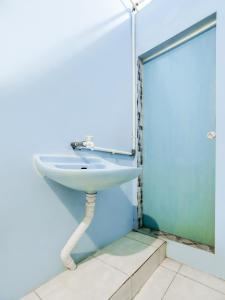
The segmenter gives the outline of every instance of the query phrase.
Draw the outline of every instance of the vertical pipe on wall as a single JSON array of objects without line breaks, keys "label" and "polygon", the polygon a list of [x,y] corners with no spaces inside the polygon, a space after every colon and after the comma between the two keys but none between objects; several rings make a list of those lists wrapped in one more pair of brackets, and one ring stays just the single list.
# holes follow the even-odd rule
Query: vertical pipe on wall
[{"label": "vertical pipe on wall", "polygon": [[134,7],[133,10],[131,12],[131,33],[132,53],[132,115],[133,113],[132,120],[132,149],[135,150],[136,148],[136,11]]}]

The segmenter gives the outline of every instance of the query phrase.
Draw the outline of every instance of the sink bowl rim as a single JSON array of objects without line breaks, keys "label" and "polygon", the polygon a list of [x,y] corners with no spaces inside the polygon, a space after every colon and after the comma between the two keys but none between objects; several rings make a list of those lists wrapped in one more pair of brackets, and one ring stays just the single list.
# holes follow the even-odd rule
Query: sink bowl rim
[{"label": "sink bowl rim", "polygon": [[[100,161],[98,162],[102,162],[105,164],[105,168],[98,168],[80,169],[82,168],[76,169],[72,169],[60,168],[54,165],[56,164],[60,165],[60,163],[49,162],[44,162],[39,158],[43,156],[56,157],[66,157],[77,158],[81,160],[82,160],[83,157],[81,157],[71,154],[34,154],[33,156],[33,163],[36,170],[37,170],[36,164],[38,163],[40,165],[44,168],[50,170],[54,170],[60,173],[69,173],[67,174],[76,173],[85,173],[87,176],[87,173],[103,173],[123,171],[134,169],[139,169],[139,170],[143,169],[141,167],[131,166],[126,166],[113,163],[106,160],[102,158],[100,158],[93,156],[85,156],[84,159],[94,158],[95,159]],[[63,162],[62,164],[66,165],[76,165],[76,163],[67,163]],[[93,164],[95,163],[91,163],[89,164]]]}]

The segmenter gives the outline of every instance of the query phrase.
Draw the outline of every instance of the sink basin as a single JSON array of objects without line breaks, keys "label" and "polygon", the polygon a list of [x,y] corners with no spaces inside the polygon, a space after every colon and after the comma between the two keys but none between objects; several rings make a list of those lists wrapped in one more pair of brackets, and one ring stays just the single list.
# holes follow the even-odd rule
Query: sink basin
[{"label": "sink basin", "polygon": [[135,178],[141,173],[141,168],[122,166],[109,162],[101,158],[95,157],[86,157],[75,155],[40,155],[34,155],[33,160],[36,171],[41,175],[49,178],[67,187],[81,191],[86,192],[86,206],[84,218],[69,239],[63,248],[60,255],[62,261],[65,267],[70,270],[75,270],[76,264],[72,257],[72,251],[77,244],[81,237],[90,225],[94,216],[96,197],[96,192],[108,188],[122,184]]},{"label": "sink basin", "polygon": [[34,155],[34,164],[35,168],[40,175],[47,177],[65,186],[76,190],[83,191],[90,194],[95,193],[98,191],[115,186],[120,185],[137,177],[141,173],[141,168],[122,166],[112,163],[101,158],[88,156],[86,157],[82,157],[74,155],[40,155]]}]

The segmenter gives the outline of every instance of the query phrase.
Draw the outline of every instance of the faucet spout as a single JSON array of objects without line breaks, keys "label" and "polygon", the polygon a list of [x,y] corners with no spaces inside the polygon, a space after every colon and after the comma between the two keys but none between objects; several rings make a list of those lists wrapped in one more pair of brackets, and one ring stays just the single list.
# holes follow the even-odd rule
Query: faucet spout
[{"label": "faucet spout", "polygon": [[73,150],[82,148],[86,147],[84,143],[86,142],[84,141],[78,142],[74,141],[76,142],[71,142],[71,144],[70,144],[73,149]]}]

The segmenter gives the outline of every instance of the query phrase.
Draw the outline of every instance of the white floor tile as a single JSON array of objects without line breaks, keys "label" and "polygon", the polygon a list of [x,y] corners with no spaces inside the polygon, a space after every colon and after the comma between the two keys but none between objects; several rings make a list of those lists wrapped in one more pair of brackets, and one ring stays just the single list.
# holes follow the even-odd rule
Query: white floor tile
[{"label": "white floor tile", "polygon": [[163,300],[216,300],[225,300],[225,295],[197,282],[178,274],[177,273],[176,277],[170,286]]},{"label": "white floor tile", "polygon": [[150,300],[148,299],[157,300],[161,300],[176,274],[176,273],[165,268],[159,267],[158,268],[153,274],[150,278],[145,284],[141,290],[137,295],[134,300]]},{"label": "white floor tile", "polygon": [[105,300],[111,297],[120,286],[127,280],[128,276],[113,268],[107,265],[99,260],[93,258],[88,260],[83,263],[81,263],[75,271],[67,271],[63,273],[47,283],[42,286],[36,290],[37,294],[44,300],[70,300],[74,299],[79,300]]},{"label": "white floor tile", "polygon": [[160,263],[160,250],[158,249],[145,263],[131,278],[132,290],[132,297],[136,296],[136,295],[144,285],[146,282],[152,275],[159,265]]},{"label": "white floor tile", "polygon": [[178,271],[181,266],[181,263],[178,262],[172,259],[168,258],[166,258],[166,260],[165,258],[161,264],[161,266],[162,266],[175,272],[179,272]]},{"label": "white floor tile", "polygon": [[132,299],[131,284],[131,279],[128,279],[123,285],[110,299],[111,300],[130,300]]},{"label": "white floor tile", "polygon": [[95,255],[95,257],[100,260],[105,262],[105,263],[114,267],[127,274],[127,275],[131,275],[151,256],[156,250],[156,248],[125,237],[124,237],[119,240],[115,242],[107,247],[99,251]]},{"label": "white floor tile", "polygon": [[145,244],[158,248],[165,242],[159,239],[152,237],[151,236],[139,233],[140,232],[131,231],[125,236],[131,239],[136,240]]},{"label": "white floor tile", "polygon": [[166,255],[166,248],[167,246],[165,242],[159,249],[160,257],[160,265],[164,259],[165,261]]},{"label": "white floor tile", "polygon": [[61,273],[55,277],[39,287],[34,291],[40,296],[38,297],[43,297],[43,298],[56,291],[60,291],[61,289],[63,290],[66,286],[65,281],[66,283],[66,278],[72,275],[73,274],[69,275],[69,272],[71,271],[66,271],[62,273]]},{"label": "white floor tile", "polygon": [[215,277],[203,272],[197,270],[186,265],[183,265],[179,271],[179,273],[183,274],[183,275],[193,279],[199,282],[217,290],[225,294],[225,281],[221,279]]},{"label": "white floor tile", "polygon": [[72,290],[70,290],[67,288],[62,288],[58,290],[57,290],[54,292],[41,299],[46,300],[74,300],[78,299],[81,300],[81,298],[77,298],[75,294]]},{"label": "white floor tile", "polygon": [[19,300],[40,300],[40,298],[33,292],[32,292],[28,294]]}]

